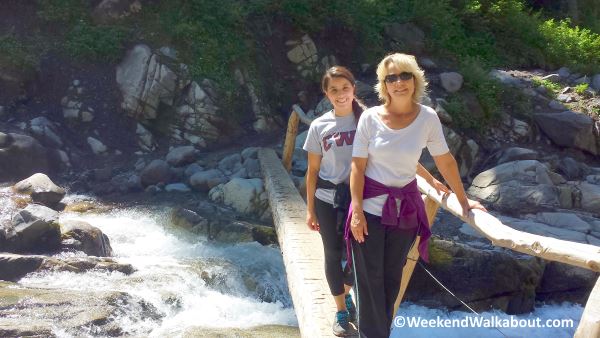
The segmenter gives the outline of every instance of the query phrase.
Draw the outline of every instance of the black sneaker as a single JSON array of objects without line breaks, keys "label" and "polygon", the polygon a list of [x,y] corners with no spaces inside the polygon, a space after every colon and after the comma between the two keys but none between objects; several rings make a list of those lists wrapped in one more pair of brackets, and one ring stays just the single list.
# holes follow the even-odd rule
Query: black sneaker
[{"label": "black sneaker", "polygon": [[349,320],[349,315],[348,311],[337,311],[332,328],[334,336],[343,337],[355,334],[356,330],[350,325]]},{"label": "black sneaker", "polygon": [[357,319],[357,312],[356,307],[353,301],[351,294],[347,294],[345,297],[345,302],[347,310],[349,313],[349,321],[355,323]]}]

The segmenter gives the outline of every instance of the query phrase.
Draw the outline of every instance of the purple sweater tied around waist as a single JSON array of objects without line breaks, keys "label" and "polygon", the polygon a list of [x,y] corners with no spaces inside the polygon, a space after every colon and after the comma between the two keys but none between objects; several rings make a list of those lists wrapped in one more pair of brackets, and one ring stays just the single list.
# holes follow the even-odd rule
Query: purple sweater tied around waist
[{"label": "purple sweater tied around waist", "polygon": [[[389,187],[377,181],[365,176],[363,199],[367,199],[387,194],[388,196],[382,210],[381,224],[388,228],[400,229],[404,230],[413,229],[418,227],[418,234],[422,237],[418,247],[419,254],[424,261],[428,263],[428,240],[431,236],[431,233],[425,210],[425,206],[418,188],[416,178],[402,188],[394,187]],[[351,247],[351,241],[352,233],[350,229],[351,225],[352,207],[351,203],[349,209],[346,220],[344,237],[346,241],[348,264],[352,264]],[[397,206],[396,199],[401,200],[399,212]]]}]

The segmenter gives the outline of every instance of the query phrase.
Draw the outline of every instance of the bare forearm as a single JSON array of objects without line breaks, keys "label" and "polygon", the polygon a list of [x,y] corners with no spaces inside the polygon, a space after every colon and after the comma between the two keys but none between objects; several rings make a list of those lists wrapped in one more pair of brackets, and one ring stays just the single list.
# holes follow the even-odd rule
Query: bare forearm
[{"label": "bare forearm", "polygon": [[444,161],[444,163],[437,165],[438,169],[452,190],[456,195],[459,201],[463,201],[467,199],[466,194],[463,187],[458,168],[457,163],[453,156],[452,156],[450,160]]},{"label": "bare forearm", "polygon": [[417,169],[416,173],[423,178],[430,184],[434,181],[435,177],[424,167],[419,163],[417,165]]},{"label": "bare forearm", "polygon": [[306,189],[307,207],[307,211],[313,213],[315,210],[315,200],[314,202],[315,196],[317,179],[318,171],[308,169],[306,176]]},{"label": "bare forearm", "polygon": [[354,211],[363,211],[363,195],[365,178],[364,175],[364,169],[360,168],[353,163],[350,178],[350,186],[352,203],[352,207]]}]

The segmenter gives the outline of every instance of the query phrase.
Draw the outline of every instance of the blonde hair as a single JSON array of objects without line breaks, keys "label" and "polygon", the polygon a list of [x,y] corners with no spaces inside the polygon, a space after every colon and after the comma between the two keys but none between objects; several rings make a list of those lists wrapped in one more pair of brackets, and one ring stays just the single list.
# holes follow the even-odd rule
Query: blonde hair
[{"label": "blonde hair", "polygon": [[384,80],[387,74],[387,68],[390,64],[394,64],[394,66],[402,72],[410,72],[414,75],[415,85],[415,90],[412,99],[414,103],[420,103],[425,94],[428,83],[425,78],[424,72],[418,65],[414,56],[400,53],[395,53],[386,56],[378,65],[376,72],[378,80],[378,82],[375,86],[375,89],[378,94],[379,99],[387,106],[391,100],[387,92],[387,85]]}]

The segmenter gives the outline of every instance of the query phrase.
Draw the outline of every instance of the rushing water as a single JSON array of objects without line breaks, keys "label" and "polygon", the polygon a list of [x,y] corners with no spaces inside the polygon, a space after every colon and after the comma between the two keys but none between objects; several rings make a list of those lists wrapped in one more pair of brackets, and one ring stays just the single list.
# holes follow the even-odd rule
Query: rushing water
[{"label": "rushing water", "polygon": [[[134,305],[126,305],[115,320],[125,334],[155,337],[176,337],[191,327],[220,328],[242,328],[272,324],[298,326],[287,287],[282,259],[278,248],[262,246],[256,242],[226,245],[207,241],[202,237],[180,232],[170,227],[168,207],[116,208],[107,213],[95,214],[61,213],[61,220],[83,220],[99,228],[108,236],[118,262],[132,264],[137,271],[130,275],[114,272],[90,271],[85,273],[55,272],[31,273],[18,282],[24,286],[89,291],[120,291],[134,295],[153,305],[157,312],[163,316],[159,319],[152,319],[142,313],[147,310]],[[393,327],[391,337],[439,337],[448,338],[481,337],[499,338],[508,337],[546,338],[572,337],[583,310],[582,306],[570,304],[538,306],[534,313],[513,317],[517,320],[539,321],[544,324],[548,320],[571,320],[573,324],[550,328],[518,327],[491,328],[487,327],[454,327],[450,328],[430,327],[410,327],[408,318],[425,320],[448,319],[465,320],[467,313],[458,311],[450,312],[404,303],[397,313],[405,319],[403,327]],[[0,188],[0,222],[7,222],[17,207],[10,197],[10,188]],[[510,320],[511,316],[498,312],[484,312],[482,318],[487,319]],[[82,336],[82,332],[73,333],[57,325],[54,333],[60,337]],[[68,201],[90,199],[84,196],[67,196]]]},{"label": "rushing water", "polygon": [[273,324],[298,326],[287,287],[283,262],[278,248],[263,246],[255,242],[225,245],[207,241],[202,237],[181,233],[169,227],[169,208],[119,208],[104,214],[61,213],[61,220],[82,220],[102,230],[109,237],[117,262],[132,264],[137,271],[128,276],[118,272],[91,271],[86,273],[54,272],[32,273],[19,281],[24,286],[74,290],[105,291],[122,291],[139,297],[151,304],[164,316],[161,320],[151,320],[141,314],[142,309],[129,309],[115,320],[124,332],[132,334],[147,334],[158,337],[175,335],[190,327],[234,327],[239,328]]}]

